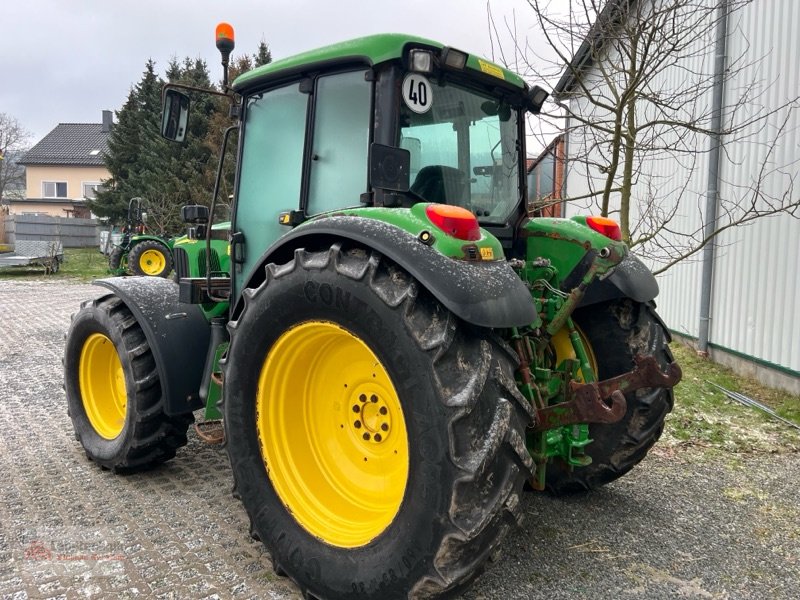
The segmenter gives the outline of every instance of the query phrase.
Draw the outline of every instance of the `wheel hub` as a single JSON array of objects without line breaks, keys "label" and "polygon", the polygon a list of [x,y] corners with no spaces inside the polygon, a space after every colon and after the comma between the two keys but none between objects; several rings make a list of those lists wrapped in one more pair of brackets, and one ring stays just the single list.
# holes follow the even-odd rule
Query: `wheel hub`
[{"label": "wheel hub", "polygon": [[364,391],[354,396],[351,401],[354,418],[351,422],[351,426],[355,434],[365,442],[373,444],[379,444],[385,442],[391,431],[392,415],[387,404],[380,391],[376,390],[370,392]]},{"label": "wheel hub", "polygon": [[160,273],[164,270],[166,263],[165,257],[159,250],[149,249],[143,252],[139,262],[141,270],[148,275],[155,275]]}]

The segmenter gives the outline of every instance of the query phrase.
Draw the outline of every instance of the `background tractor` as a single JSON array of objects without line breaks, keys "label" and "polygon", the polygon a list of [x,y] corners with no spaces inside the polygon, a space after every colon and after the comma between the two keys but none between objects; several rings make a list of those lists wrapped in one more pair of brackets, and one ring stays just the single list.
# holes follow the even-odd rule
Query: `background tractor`
[{"label": "background tractor", "polygon": [[122,237],[119,244],[114,246],[109,255],[109,271],[115,275],[124,275],[129,273],[142,276],[168,277],[173,268],[172,251],[172,240],[146,233],[146,212],[143,208],[142,199],[135,197],[130,200],[126,223],[122,230]]},{"label": "background tractor", "polygon": [[[557,494],[595,488],[617,479],[636,465],[660,436],[680,373],[668,350],[669,336],[652,303],[659,289],[652,275],[621,241],[617,224],[604,218],[529,218],[525,211],[525,114],[539,112],[547,92],[489,61],[427,39],[391,34],[356,39],[274,62],[244,74],[228,87],[227,67],[234,31],[223,23],[216,32],[224,70],[223,94],[231,99],[233,123],[224,136],[215,199],[228,139],[238,130],[238,158],[227,272],[216,268],[209,208],[185,206],[182,218],[196,228],[193,259],[177,260],[179,279],[133,278],[99,280],[109,294],[85,304],[72,320],[65,348],[65,388],[76,435],[90,459],[117,472],[138,471],[174,458],[198,409],[205,407],[205,419],[222,418],[236,490],[251,520],[251,533],[268,547],[276,573],[291,576],[306,597],[323,599],[449,596],[471,582],[520,515],[522,484]],[[164,89],[162,136],[181,143],[190,118],[191,90],[170,84]]]}]

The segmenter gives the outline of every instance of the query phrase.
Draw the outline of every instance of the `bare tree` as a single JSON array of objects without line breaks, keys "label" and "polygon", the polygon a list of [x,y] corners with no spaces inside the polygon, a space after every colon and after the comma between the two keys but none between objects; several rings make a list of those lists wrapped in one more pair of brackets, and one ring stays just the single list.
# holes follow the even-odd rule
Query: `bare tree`
[{"label": "bare tree", "polygon": [[15,118],[5,113],[0,113],[0,198],[13,197],[24,197],[25,181],[25,175],[24,168],[17,163],[28,143],[30,135]]},{"label": "bare tree", "polygon": [[[642,256],[650,258],[658,273],[695,254],[722,231],[776,213],[800,214],[800,198],[795,191],[796,162],[777,164],[776,151],[793,122],[800,95],[769,103],[766,96],[775,82],[749,77],[766,58],[752,56],[745,38],[734,53],[723,50],[729,27],[752,0],[570,0],[562,4],[546,0],[527,0],[536,26],[528,37],[518,35],[516,18],[505,19],[504,27],[498,27],[489,9],[489,25],[502,60],[525,75],[554,85],[553,99],[544,114],[549,123],[558,123],[569,135],[570,188],[566,199],[619,220],[623,237]],[[716,196],[717,216],[706,216],[704,195],[698,189],[706,180],[710,153],[716,153],[735,169],[741,160],[728,149],[745,143],[759,163],[746,184],[732,178],[724,182],[726,193]],[[708,193],[717,193],[721,185],[707,186]],[[685,218],[692,213],[703,215],[698,219]],[[578,177],[584,184],[572,186]]]}]

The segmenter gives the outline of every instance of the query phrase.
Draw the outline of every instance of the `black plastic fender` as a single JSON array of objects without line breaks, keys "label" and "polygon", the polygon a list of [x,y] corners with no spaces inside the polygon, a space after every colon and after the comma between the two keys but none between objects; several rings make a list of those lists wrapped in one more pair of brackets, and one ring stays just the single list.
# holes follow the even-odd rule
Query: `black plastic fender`
[{"label": "black plastic fender", "polygon": [[264,266],[271,262],[287,262],[296,248],[307,247],[321,247],[323,243],[332,243],[338,240],[347,239],[377,251],[400,266],[419,281],[443,305],[464,321],[481,327],[498,328],[528,325],[536,321],[538,317],[530,292],[523,282],[506,261],[465,261],[453,259],[443,255],[399,227],[375,219],[340,215],[309,222],[289,233],[268,249],[248,278],[246,287],[253,287],[264,280]]},{"label": "black plastic fender", "polygon": [[641,303],[651,301],[657,296],[659,291],[658,284],[654,276],[639,258],[629,252],[625,257],[615,268],[609,276],[602,280],[597,280],[589,286],[579,306],[586,306],[617,298],[627,297]]},{"label": "black plastic fender", "polygon": [[198,305],[179,304],[178,297],[178,285],[167,279],[143,276],[100,279],[93,282],[114,292],[132,312],[142,329],[153,353],[165,403],[165,413],[171,415],[188,413],[203,406],[199,393],[210,336],[210,327]]}]

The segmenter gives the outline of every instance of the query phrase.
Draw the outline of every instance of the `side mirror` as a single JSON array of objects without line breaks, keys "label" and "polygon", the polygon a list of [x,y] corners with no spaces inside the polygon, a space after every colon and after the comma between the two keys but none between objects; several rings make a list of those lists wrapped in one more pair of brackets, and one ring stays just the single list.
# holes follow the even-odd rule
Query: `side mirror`
[{"label": "side mirror", "polygon": [[543,88],[535,84],[528,92],[527,103],[527,109],[533,114],[539,114],[544,103],[550,94]]},{"label": "side mirror", "polygon": [[410,187],[410,172],[411,154],[408,150],[396,147],[372,143],[370,147],[369,158],[369,176],[370,182],[373,187],[400,192],[407,192]]},{"label": "side mirror", "polygon": [[182,207],[181,212],[181,217],[184,223],[199,224],[204,224],[208,223],[209,217],[209,208],[203,205],[187,205]]},{"label": "side mirror", "polygon": [[161,133],[163,137],[169,140],[177,142],[183,142],[186,136],[189,113],[190,100],[188,96],[174,89],[166,89],[163,96]]}]

